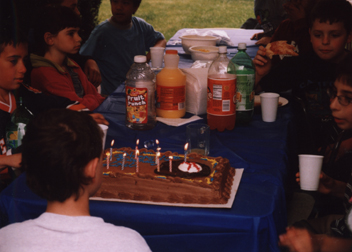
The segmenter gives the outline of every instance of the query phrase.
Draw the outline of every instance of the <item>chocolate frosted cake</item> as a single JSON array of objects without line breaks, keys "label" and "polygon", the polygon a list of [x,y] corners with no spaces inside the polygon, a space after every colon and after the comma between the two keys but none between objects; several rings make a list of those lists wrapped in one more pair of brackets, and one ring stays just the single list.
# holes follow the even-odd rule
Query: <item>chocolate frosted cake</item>
[{"label": "chocolate frosted cake", "polygon": [[[226,204],[230,197],[233,180],[235,173],[235,169],[230,167],[229,159],[219,157],[215,158],[202,156],[198,154],[194,153],[189,154],[185,163],[184,154],[173,153],[169,151],[161,153],[159,159],[159,167],[156,163],[156,153],[152,150],[140,149],[138,157],[138,169],[136,168],[137,164],[135,150],[128,148],[122,148],[118,149],[113,149],[111,161],[107,163],[106,156],[103,163],[103,170],[104,174],[102,186],[94,197],[123,199],[143,201],[179,203],[214,204]],[[170,163],[170,157],[172,157],[172,161]]]}]

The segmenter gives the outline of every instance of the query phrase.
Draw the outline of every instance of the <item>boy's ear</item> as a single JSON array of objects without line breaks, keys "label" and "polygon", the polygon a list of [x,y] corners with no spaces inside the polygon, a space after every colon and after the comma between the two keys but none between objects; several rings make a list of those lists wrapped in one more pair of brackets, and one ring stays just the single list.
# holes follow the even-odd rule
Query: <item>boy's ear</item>
[{"label": "boy's ear", "polygon": [[351,43],[352,39],[352,31],[351,31],[348,36],[347,39],[347,43],[345,44],[347,44]]},{"label": "boy's ear", "polygon": [[88,163],[85,168],[85,174],[86,176],[91,178],[95,178],[96,174],[96,170],[99,160],[99,158],[95,158],[88,162]]},{"label": "boy's ear", "polygon": [[44,40],[46,44],[50,46],[53,45],[54,42],[53,39],[54,38],[53,34],[49,33],[51,32],[46,32],[44,35]]}]

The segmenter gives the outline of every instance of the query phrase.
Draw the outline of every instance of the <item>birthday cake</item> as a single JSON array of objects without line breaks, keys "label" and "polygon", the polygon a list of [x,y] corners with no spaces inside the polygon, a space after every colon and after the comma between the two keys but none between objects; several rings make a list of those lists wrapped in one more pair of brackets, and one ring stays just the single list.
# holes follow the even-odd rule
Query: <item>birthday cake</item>
[{"label": "birthday cake", "polygon": [[207,157],[195,153],[187,154],[185,163],[184,155],[168,151],[161,153],[159,157],[153,150],[139,149],[138,162],[136,156],[136,151],[130,148],[111,149],[111,159],[105,157],[103,163],[103,182],[101,187],[95,197],[114,199],[123,199],[141,201],[150,201],[154,202],[210,204],[226,204],[231,194],[231,190],[235,173],[235,169],[231,167],[228,159],[220,157],[215,158]]}]

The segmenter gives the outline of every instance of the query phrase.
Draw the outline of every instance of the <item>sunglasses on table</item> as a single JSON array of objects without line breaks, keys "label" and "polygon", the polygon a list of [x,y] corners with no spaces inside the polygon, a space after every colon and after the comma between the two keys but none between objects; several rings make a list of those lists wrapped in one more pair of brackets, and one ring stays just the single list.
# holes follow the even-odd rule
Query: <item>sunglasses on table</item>
[{"label": "sunglasses on table", "polygon": [[343,95],[337,96],[337,90],[334,88],[328,88],[327,91],[327,93],[330,99],[331,100],[335,99],[337,97],[339,104],[343,106],[347,106],[352,103],[352,98],[350,98],[346,96]]}]

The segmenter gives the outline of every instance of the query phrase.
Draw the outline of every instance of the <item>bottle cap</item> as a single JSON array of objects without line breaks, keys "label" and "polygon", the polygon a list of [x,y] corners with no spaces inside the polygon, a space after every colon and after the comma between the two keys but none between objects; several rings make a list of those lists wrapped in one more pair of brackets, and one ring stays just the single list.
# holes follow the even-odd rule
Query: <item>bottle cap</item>
[{"label": "bottle cap", "polygon": [[238,43],[238,49],[243,50],[247,49],[246,48],[246,43]]},{"label": "bottle cap", "polygon": [[147,60],[146,56],[142,55],[136,55],[134,58],[134,62],[139,63],[145,63]]},{"label": "bottle cap", "polygon": [[227,46],[219,46],[219,53],[226,53],[227,51]]},{"label": "bottle cap", "polygon": [[166,52],[164,53],[169,54],[178,54],[178,51],[176,50],[166,50]]}]

